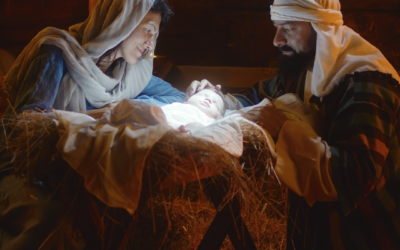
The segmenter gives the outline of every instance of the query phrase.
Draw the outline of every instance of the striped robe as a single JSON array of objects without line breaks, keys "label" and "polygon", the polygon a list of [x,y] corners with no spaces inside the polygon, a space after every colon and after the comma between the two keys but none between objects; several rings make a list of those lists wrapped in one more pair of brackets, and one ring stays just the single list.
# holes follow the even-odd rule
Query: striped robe
[{"label": "striped robe", "polygon": [[[287,239],[287,249],[350,249],[376,250],[400,249],[400,84],[389,75],[374,71],[370,72],[355,73],[347,76],[331,94],[323,98],[320,104],[323,114],[324,133],[323,138],[331,148],[331,159],[332,179],[339,196],[339,202],[316,202],[312,207],[308,206],[304,199],[290,191],[289,198],[290,207],[289,211]],[[261,100],[266,97],[273,98],[288,92],[299,93],[302,98],[305,74],[291,82],[290,86],[277,78],[260,82],[253,86],[253,93],[247,96],[254,101]]]}]

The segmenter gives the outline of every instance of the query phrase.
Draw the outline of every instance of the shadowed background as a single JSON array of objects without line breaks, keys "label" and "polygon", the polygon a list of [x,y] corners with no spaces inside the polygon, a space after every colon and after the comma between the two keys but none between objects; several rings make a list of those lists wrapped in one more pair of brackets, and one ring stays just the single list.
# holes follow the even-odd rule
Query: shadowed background
[{"label": "shadowed background", "polygon": [[[272,43],[275,33],[275,29],[270,20],[269,8],[273,0],[168,0],[175,13],[170,23],[159,37],[155,54],[159,56],[160,65],[156,65],[155,70],[159,70],[167,60],[174,66],[198,66],[254,68],[276,68],[279,53]],[[83,21],[88,16],[89,8],[89,3],[97,0],[84,1],[80,0],[0,0],[0,48],[17,56],[38,31],[48,26],[66,29],[71,25]],[[351,27],[374,45],[380,49],[397,70],[400,70],[400,0],[343,0],[341,2],[345,25]],[[169,76],[170,82],[176,79]],[[228,69],[228,73],[237,71]],[[254,75],[253,70],[247,75]],[[186,81],[180,85],[187,85]]]}]

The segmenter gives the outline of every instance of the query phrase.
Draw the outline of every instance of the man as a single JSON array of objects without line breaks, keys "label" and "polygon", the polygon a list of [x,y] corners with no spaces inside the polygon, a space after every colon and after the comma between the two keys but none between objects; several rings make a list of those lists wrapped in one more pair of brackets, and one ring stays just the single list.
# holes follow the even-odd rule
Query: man
[{"label": "man", "polygon": [[271,107],[253,109],[247,114],[247,118],[261,121],[265,128],[276,140],[277,159],[275,169],[280,179],[290,190],[289,200],[290,204],[288,222],[287,249],[400,249],[400,158],[400,100],[399,75],[380,52],[351,29],[343,25],[339,0],[275,0],[271,8],[271,19],[277,29],[273,44],[282,51],[279,74],[275,79],[262,81],[253,86],[252,100],[255,104],[264,98],[274,99],[286,93],[295,93],[320,116],[323,133],[318,136],[314,131],[306,130],[291,121],[284,118],[281,112]]}]

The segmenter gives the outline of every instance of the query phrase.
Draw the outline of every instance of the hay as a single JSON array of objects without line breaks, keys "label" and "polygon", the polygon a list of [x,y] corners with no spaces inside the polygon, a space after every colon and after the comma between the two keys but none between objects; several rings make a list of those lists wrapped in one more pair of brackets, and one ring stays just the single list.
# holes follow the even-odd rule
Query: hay
[{"label": "hay", "polygon": [[[239,195],[241,207],[241,214],[258,249],[286,249],[286,203],[287,189],[279,184],[272,174],[271,160],[266,141],[261,132],[248,123],[240,123],[244,136],[244,154],[238,161],[246,166],[240,177],[243,173],[248,177],[245,184],[233,181],[231,192]],[[126,249],[197,249],[203,237],[216,214],[217,210],[206,195],[202,193],[202,182],[192,182],[181,188],[156,193],[147,201],[146,206],[139,215],[139,219],[130,235]],[[220,249],[233,249],[228,236]],[[238,183],[243,186],[235,187]]]},{"label": "hay", "polygon": [[[240,123],[244,137],[244,155],[239,158],[233,157],[216,145],[177,131],[169,131],[153,146],[146,160],[145,166],[142,197],[138,210],[138,218],[131,234],[126,249],[132,249],[132,245],[139,249],[192,249],[197,247],[217,211],[202,190],[206,187],[200,179],[201,176],[211,176],[214,183],[223,182],[228,183],[227,194],[223,202],[224,204],[236,195],[240,200],[242,215],[258,249],[282,249],[285,245],[286,189],[279,185],[273,174],[272,164],[266,141],[261,131],[246,123]],[[53,120],[58,118],[53,115],[28,112],[20,115],[16,118],[2,120],[2,135],[0,139],[0,148],[3,158],[3,162],[7,162],[15,168],[15,173],[31,184],[38,177],[47,183],[49,188],[59,191],[59,195],[71,208],[73,203],[82,202],[76,199],[76,193],[83,189],[83,180],[60,156],[55,147],[59,137]],[[178,180],[178,184],[166,190],[159,190],[167,179]],[[222,249],[231,249],[227,238]]]},{"label": "hay", "polygon": [[25,177],[26,181],[31,184],[35,177],[46,177],[49,172],[52,172],[52,168],[56,167],[65,169],[68,164],[60,164],[61,158],[58,153],[55,146],[59,139],[55,124],[53,120],[55,117],[51,114],[29,112],[20,114],[17,119],[9,118],[3,118],[1,121],[2,136],[0,138],[0,151],[4,161],[9,161],[11,165],[15,168],[15,174]]},{"label": "hay", "polygon": [[[147,207],[142,211],[138,222],[131,233],[126,249],[196,249],[199,245],[209,226],[217,213],[216,209],[208,198],[203,195],[198,195],[198,183],[193,183],[187,185],[186,189],[190,190],[189,194],[178,196],[168,193],[167,195],[159,193],[147,203]],[[261,202],[257,205],[249,203],[242,203],[241,210],[241,214],[246,225],[253,239],[257,249],[286,249],[286,216],[282,217],[279,214],[284,214],[286,202],[286,189],[281,186],[277,185],[275,181],[271,179],[269,187],[275,189],[272,193],[279,194],[280,200],[271,201],[271,204],[266,202]],[[228,236],[221,247],[222,250],[233,249]],[[152,226],[154,220],[157,227],[157,231],[153,233]],[[281,208],[278,214],[273,206],[277,206]],[[169,213],[171,224],[168,223],[166,213]],[[150,211],[153,206],[154,214]]]}]

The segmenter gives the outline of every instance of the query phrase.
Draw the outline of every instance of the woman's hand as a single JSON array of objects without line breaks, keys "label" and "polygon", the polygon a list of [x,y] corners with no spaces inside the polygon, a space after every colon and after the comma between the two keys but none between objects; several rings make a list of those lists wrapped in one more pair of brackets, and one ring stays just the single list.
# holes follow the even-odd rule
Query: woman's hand
[{"label": "woman's hand", "polygon": [[215,85],[215,86],[205,79],[204,78],[201,82],[196,80],[192,82],[188,88],[187,87],[185,101],[186,101],[193,95],[197,92],[203,90],[206,86],[210,87],[214,87],[218,90],[221,90],[221,85]]},{"label": "woman's hand", "polygon": [[260,126],[264,128],[272,137],[276,141],[278,137],[280,130],[287,118],[282,112],[273,106],[267,105],[260,107],[256,107],[241,116],[256,123]]}]

